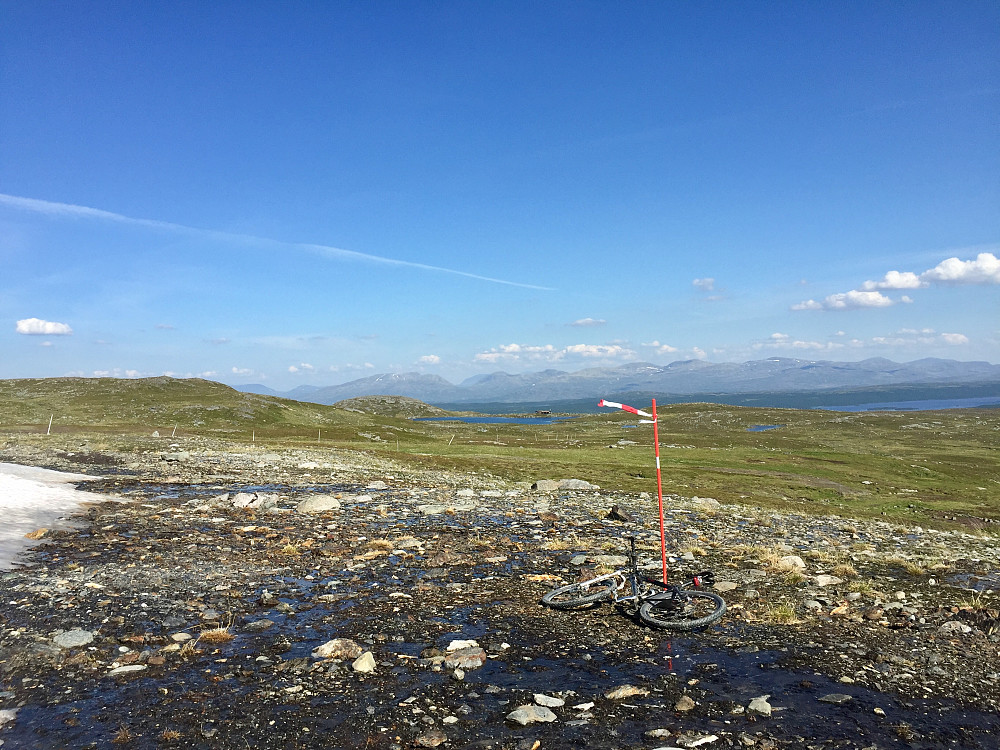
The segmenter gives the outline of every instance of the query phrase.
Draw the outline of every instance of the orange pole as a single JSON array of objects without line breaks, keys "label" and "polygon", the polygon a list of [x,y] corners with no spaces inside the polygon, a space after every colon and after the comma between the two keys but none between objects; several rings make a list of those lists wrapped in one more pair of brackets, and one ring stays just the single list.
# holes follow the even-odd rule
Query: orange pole
[{"label": "orange pole", "polygon": [[654,446],[655,450],[659,516],[660,528],[663,584],[667,584],[667,559],[665,541],[665,529],[660,458],[656,404],[655,398],[652,401],[652,414],[654,434]]}]

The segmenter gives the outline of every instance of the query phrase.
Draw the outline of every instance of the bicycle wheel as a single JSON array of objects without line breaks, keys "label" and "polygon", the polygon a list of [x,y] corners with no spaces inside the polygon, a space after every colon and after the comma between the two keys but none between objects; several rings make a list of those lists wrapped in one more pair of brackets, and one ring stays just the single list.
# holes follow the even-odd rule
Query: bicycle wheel
[{"label": "bicycle wheel", "polygon": [[543,604],[558,609],[573,609],[598,603],[612,598],[616,587],[613,579],[607,579],[591,584],[587,582],[572,584],[554,589],[543,595],[541,600]]},{"label": "bicycle wheel", "polygon": [[655,627],[685,631],[698,630],[720,619],[726,610],[726,605],[722,597],[714,593],[702,591],[685,591],[687,601],[665,600],[643,602],[639,610],[639,617],[646,623]]}]

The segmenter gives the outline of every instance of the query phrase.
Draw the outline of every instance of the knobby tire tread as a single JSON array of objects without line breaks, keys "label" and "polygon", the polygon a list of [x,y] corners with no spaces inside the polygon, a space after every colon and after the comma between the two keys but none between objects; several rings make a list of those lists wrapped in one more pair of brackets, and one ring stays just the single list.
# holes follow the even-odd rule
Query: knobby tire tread
[{"label": "knobby tire tread", "polygon": [[702,591],[688,591],[687,594],[694,599],[710,600],[714,605],[714,609],[708,614],[700,618],[690,619],[671,617],[669,612],[662,605],[658,608],[656,602],[644,602],[639,609],[639,616],[644,622],[655,627],[684,631],[696,630],[707,626],[720,619],[726,610],[726,605],[722,597],[715,593]]}]

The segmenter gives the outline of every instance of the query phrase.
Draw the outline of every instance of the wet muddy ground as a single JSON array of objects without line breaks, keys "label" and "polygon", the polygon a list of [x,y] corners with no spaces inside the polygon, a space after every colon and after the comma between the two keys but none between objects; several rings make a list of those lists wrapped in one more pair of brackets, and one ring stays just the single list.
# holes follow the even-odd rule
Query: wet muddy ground
[{"label": "wet muddy ground", "polygon": [[[19,567],[0,576],[0,743],[10,748],[394,748],[442,746],[456,748],[996,748],[1000,727],[1000,646],[995,595],[997,539],[828,518],[788,516],[694,499],[670,498],[666,517],[672,576],[713,568],[730,609],[721,622],[700,633],[680,635],[647,628],[607,605],[579,612],[550,611],[537,601],[549,587],[600,571],[626,550],[625,533],[635,533],[653,570],[659,566],[659,533],[648,498],[588,490],[537,492],[489,477],[416,474],[359,458],[305,450],[249,455],[216,445],[130,455],[84,451],[45,453],[7,445],[0,458],[76,470],[88,464],[107,477],[86,487],[119,499],[88,508],[83,526],[48,533]],[[647,521],[631,526],[604,518],[615,503]]]}]

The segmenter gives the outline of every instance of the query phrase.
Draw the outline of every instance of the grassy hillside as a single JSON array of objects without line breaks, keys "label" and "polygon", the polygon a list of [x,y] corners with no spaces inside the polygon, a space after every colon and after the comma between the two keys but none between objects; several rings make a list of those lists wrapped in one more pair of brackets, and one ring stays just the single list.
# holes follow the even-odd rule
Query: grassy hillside
[{"label": "grassy hillside", "polygon": [[[362,450],[416,465],[494,474],[516,481],[579,477],[613,490],[657,492],[651,428],[620,412],[581,416],[548,425],[486,424],[411,421],[413,416],[432,416],[440,410],[415,400],[382,396],[351,400],[327,406],[239,392],[215,382],[164,378],[136,380],[62,378],[0,381],[0,433],[44,434],[50,415],[54,415],[53,432],[150,435],[155,429],[165,436],[213,435],[236,441],[287,445],[315,445],[320,432],[324,446]],[[660,408],[661,460],[664,492],[813,513],[887,517],[922,524],[947,524],[955,520],[1000,519],[1000,409],[971,409],[930,412],[847,413],[682,403]],[[749,432],[754,425],[780,425],[776,430]]]},{"label": "grassy hillside", "polygon": [[0,380],[0,429],[44,429],[53,416],[53,430],[93,428],[131,432],[171,431],[175,426],[184,431],[242,432],[255,428],[280,431],[342,423],[349,415],[330,407],[253,394],[241,393],[227,386],[207,380],[159,377],[146,379],[74,378]]}]

